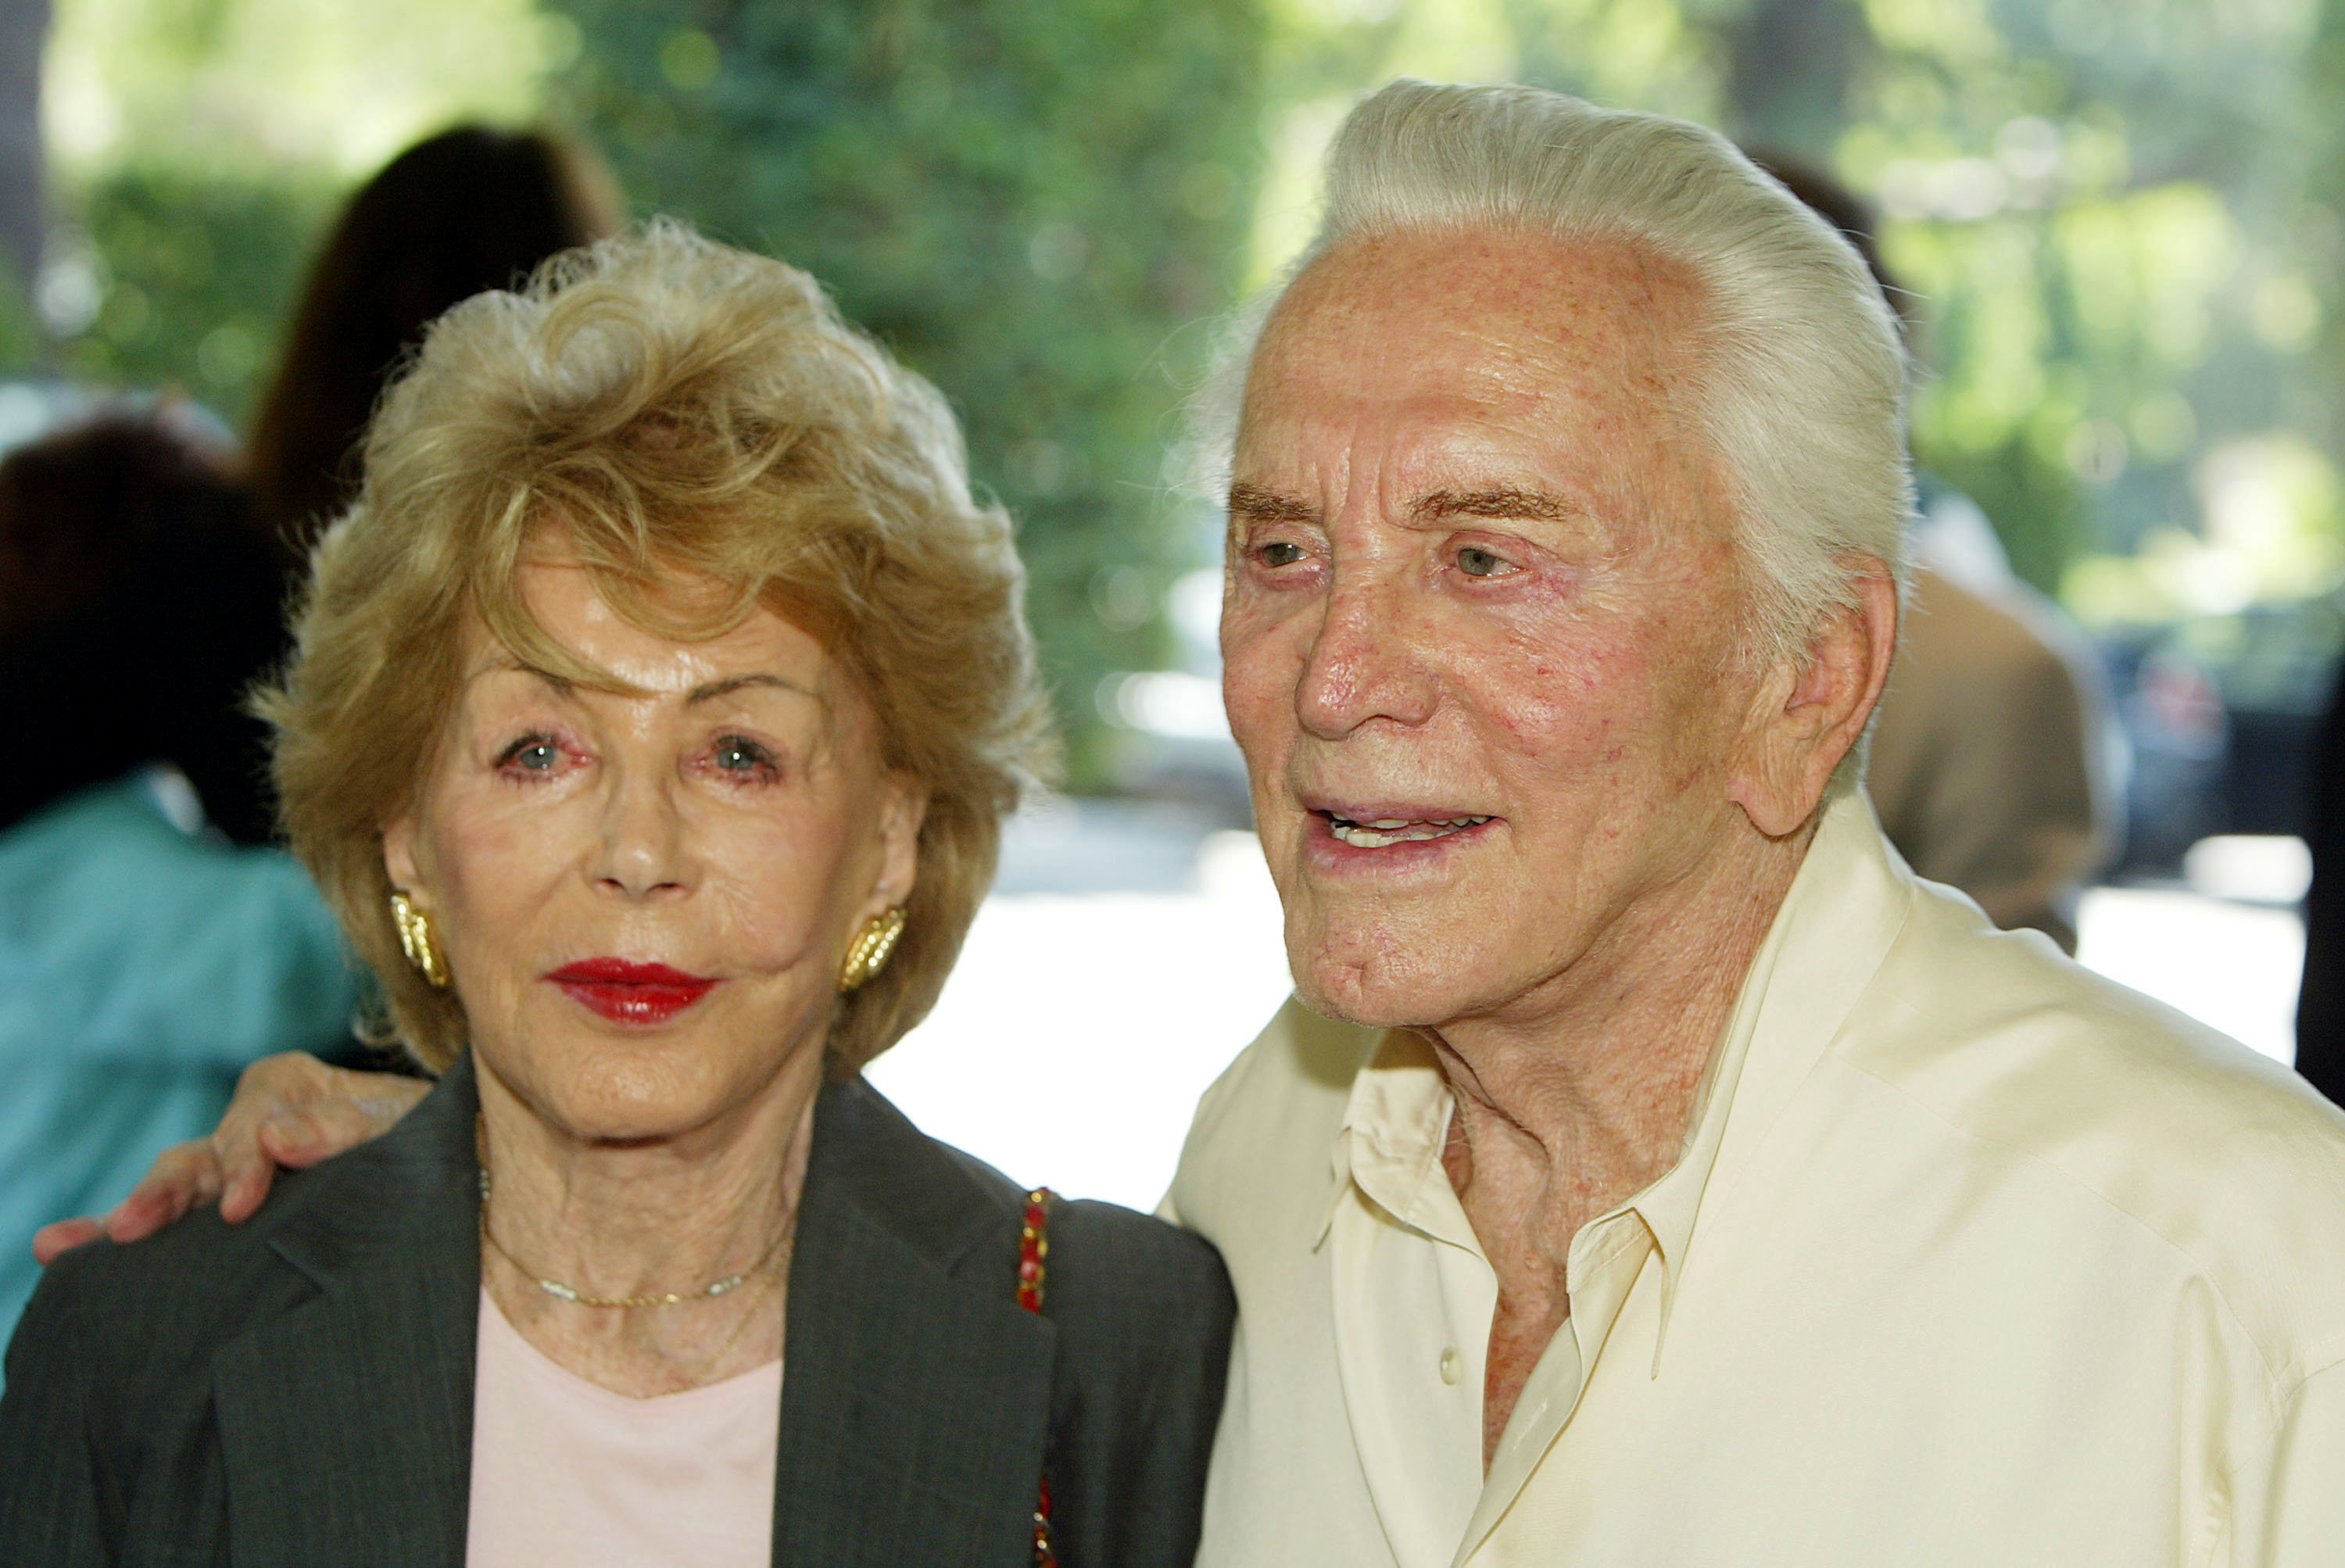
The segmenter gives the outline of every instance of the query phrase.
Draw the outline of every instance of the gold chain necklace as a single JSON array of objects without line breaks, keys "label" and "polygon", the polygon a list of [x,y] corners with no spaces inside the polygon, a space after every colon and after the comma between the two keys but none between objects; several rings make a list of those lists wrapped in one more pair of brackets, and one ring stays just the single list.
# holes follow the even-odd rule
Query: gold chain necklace
[{"label": "gold chain necklace", "polygon": [[723,1278],[695,1290],[609,1298],[590,1296],[565,1283],[537,1273],[512,1254],[494,1237],[488,1219],[492,1176],[486,1152],[484,1126],[476,1117],[476,1142],[480,1163],[479,1232],[482,1243],[533,1281],[543,1293],[572,1304],[600,1308],[662,1308],[716,1298],[730,1293],[774,1263],[787,1246],[790,1229],[787,1225],[765,1255],[748,1268]]},{"label": "gold chain necklace", "polygon": [[698,1369],[697,1378],[703,1380],[720,1365],[742,1338],[747,1326],[761,1315],[754,1301],[740,1314],[735,1325],[714,1352],[706,1358]]}]

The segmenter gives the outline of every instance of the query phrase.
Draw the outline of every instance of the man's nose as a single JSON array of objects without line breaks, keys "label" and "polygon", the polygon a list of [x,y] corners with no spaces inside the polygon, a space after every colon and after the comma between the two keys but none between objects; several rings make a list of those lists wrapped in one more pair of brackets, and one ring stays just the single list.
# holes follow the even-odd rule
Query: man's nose
[{"label": "man's nose", "polygon": [[1425,657],[1424,630],[1412,620],[1408,590],[1389,573],[1345,573],[1339,566],[1326,599],[1324,615],[1304,664],[1296,696],[1297,717],[1307,731],[1322,738],[1337,738],[1377,718],[1413,727],[1429,719],[1435,704],[1435,685]]},{"label": "man's nose", "polygon": [[685,830],[672,777],[655,767],[614,765],[608,777],[594,876],[598,885],[634,901],[683,890],[687,882]]}]

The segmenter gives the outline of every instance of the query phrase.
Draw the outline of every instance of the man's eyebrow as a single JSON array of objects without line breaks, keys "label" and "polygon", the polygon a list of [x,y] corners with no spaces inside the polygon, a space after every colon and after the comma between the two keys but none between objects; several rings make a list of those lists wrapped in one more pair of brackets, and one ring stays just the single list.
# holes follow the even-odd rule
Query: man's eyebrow
[{"label": "man's eyebrow", "polygon": [[1272,492],[1250,484],[1240,483],[1232,486],[1226,506],[1232,517],[1257,523],[1290,523],[1307,524],[1315,521],[1315,510],[1299,500]]},{"label": "man's eyebrow", "polygon": [[1578,509],[1551,495],[1509,487],[1501,487],[1464,492],[1436,491],[1418,499],[1412,507],[1413,517],[1419,522],[1434,522],[1452,517],[1466,516],[1498,520],[1559,521],[1577,514]]}]

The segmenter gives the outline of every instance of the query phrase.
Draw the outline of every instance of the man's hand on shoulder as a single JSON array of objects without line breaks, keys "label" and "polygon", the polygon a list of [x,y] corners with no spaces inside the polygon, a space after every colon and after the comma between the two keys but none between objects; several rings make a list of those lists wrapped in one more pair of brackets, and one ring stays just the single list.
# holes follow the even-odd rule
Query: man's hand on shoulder
[{"label": "man's hand on shoulder", "polygon": [[152,1235],[202,1204],[218,1200],[223,1219],[239,1224],[261,1207],[279,1168],[305,1168],[386,1132],[429,1092],[430,1084],[416,1078],[334,1068],[304,1053],[289,1053],[264,1058],[246,1070],[218,1127],[208,1136],[166,1149],[131,1194],[103,1219],[78,1217],[44,1226],[33,1239],[36,1257],[45,1267],[64,1252],[103,1237],[123,1244]]}]

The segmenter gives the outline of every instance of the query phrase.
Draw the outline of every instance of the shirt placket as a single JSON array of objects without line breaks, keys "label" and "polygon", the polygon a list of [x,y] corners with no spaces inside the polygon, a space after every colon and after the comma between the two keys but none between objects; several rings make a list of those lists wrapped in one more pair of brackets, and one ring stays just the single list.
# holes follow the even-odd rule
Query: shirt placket
[{"label": "shirt placket", "polygon": [[1501,1521],[1564,1432],[1600,1364],[1622,1310],[1649,1258],[1658,1257],[1652,1233],[1634,1210],[1620,1210],[1594,1222],[1576,1236],[1567,1264],[1572,1313],[1537,1363],[1495,1451],[1472,1518],[1452,1560],[1457,1566],[1488,1560],[1485,1550]]},{"label": "shirt placket", "polygon": [[1372,1497],[1400,1568],[1445,1568],[1478,1494],[1484,1349],[1496,1306],[1497,1284],[1432,1154],[1414,1148],[1388,1151],[1355,1131],[1352,1149],[1353,1189],[1339,1207],[1331,1227],[1338,1351],[1348,1412]]}]

